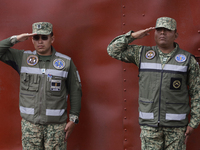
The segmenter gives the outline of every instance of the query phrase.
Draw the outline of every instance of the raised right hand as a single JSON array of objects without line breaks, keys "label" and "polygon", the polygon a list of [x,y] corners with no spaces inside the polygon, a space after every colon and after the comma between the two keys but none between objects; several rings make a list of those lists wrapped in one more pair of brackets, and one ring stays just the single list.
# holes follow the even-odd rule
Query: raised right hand
[{"label": "raised right hand", "polygon": [[33,36],[38,34],[34,33],[22,33],[24,34],[17,35],[17,40],[20,42],[22,42],[26,40],[30,37],[31,37]]},{"label": "raised right hand", "polygon": [[145,36],[149,35],[149,33],[150,31],[155,29],[155,27],[152,27],[142,30],[137,31],[132,33],[131,35],[133,38],[140,39],[144,37]]}]

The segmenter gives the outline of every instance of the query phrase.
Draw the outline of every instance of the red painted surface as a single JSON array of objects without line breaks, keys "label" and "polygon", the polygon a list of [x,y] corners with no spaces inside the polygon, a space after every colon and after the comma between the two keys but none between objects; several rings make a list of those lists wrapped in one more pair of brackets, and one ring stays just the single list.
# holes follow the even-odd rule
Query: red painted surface
[{"label": "red painted surface", "polygon": [[[200,2],[195,0],[182,0],[181,2],[177,0],[164,0],[166,1],[156,0],[152,1],[146,0],[135,1],[131,0],[53,0],[37,0],[31,1],[23,0],[11,1],[1,0],[0,11],[1,20],[0,25],[1,32],[0,39],[1,40],[13,35],[30,32],[32,23],[40,21],[48,21],[52,23],[54,27],[55,41],[53,45],[56,50],[71,57],[75,63],[79,71],[81,77],[83,90],[82,107],[80,118],[80,124],[77,125],[68,142],[68,150],[140,150],[140,137],[139,139],[140,129],[138,123],[138,71],[137,67],[131,64],[126,64],[111,58],[107,55],[106,49],[111,40],[115,37],[130,30],[135,31],[149,27],[154,26],[157,18],[163,16],[168,16],[177,20],[179,36],[177,40],[181,48],[186,50],[195,55],[200,55],[199,47],[200,49],[200,25],[199,8]],[[0,141],[0,150],[16,150],[21,149],[21,129],[20,124],[21,118],[19,114],[18,104],[19,78],[17,72],[10,67],[0,62],[1,67],[0,76]],[[199,142],[200,128],[197,128],[188,141],[187,149],[200,150]],[[134,44],[150,45],[155,45],[153,31],[150,36],[143,38],[145,39],[135,41]],[[18,49],[34,50],[30,40],[14,46]]]}]

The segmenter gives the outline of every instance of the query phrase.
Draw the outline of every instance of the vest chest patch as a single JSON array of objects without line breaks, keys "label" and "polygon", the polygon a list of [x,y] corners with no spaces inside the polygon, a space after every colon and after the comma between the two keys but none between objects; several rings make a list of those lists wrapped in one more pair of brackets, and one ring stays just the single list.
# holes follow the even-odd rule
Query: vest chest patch
[{"label": "vest chest patch", "polygon": [[38,62],[38,57],[34,55],[30,55],[27,59],[27,64],[31,66],[35,66]]},{"label": "vest chest patch", "polygon": [[53,66],[57,69],[63,69],[65,66],[65,62],[61,59],[55,59],[53,62]]},{"label": "vest chest patch", "polygon": [[51,80],[51,85],[50,90],[53,91],[60,91],[61,89],[61,80]]},{"label": "vest chest patch", "polygon": [[153,59],[154,58],[156,54],[155,51],[151,50],[150,50],[146,52],[145,57],[148,59]]},{"label": "vest chest patch", "polygon": [[171,78],[170,89],[175,90],[181,90],[182,80],[182,78]]},{"label": "vest chest patch", "polygon": [[185,62],[187,58],[186,56],[182,54],[179,54],[175,56],[175,60],[178,62]]}]

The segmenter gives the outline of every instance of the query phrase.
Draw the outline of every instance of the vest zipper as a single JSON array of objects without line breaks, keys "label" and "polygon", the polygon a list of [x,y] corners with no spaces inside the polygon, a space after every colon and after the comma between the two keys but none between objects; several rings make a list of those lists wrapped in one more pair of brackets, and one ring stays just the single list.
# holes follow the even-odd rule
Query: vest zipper
[{"label": "vest zipper", "polygon": [[43,72],[42,77],[42,82],[40,90],[40,94],[39,103],[39,122],[38,120],[39,124],[41,120],[40,121],[41,117],[42,103],[43,95],[44,88],[44,84],[45,78],[44,80],[45,75]]},{"label": "vest zipper", "polygon": [[160,123],[160,112],[161,98],[161,91],[162,83],[163,73],[163,69],[161,72],[161,80],[160,85],[159,98],[159,106],[158,119],[158,127]]}]

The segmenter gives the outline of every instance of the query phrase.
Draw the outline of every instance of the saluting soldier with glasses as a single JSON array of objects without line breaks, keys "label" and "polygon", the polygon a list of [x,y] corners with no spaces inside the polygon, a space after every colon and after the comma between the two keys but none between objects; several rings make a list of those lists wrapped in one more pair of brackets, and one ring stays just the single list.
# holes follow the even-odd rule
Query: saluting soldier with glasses
[{"label": "saluting soldier with glasses", "polygon": [[[25,33],[12,36],[4,40],[0,41],[0,60],[9,65],[19,73],[20,77],[19,109],[22,119],[21,123],[22,129],[22,145],[23,149],[57,149],[64,150],[66,149],[67,139],[73,130],[75,126],[79,121],[79,116],[81,105],[81,98],[82,94],[80,77],[76,67],[70,57],[56,51],[52,45],[54,42],[55,38],[53,34],[53,25],[48,22],[37,22],[32,25],[32,33]],[[35,50],[33,51],[28,51],[13,49],[12,47],[19,42],[27,41],[31,37]],[[70,103],[69,120],[67,123],[67,103],[68,95],[70,95]]]}]

